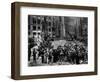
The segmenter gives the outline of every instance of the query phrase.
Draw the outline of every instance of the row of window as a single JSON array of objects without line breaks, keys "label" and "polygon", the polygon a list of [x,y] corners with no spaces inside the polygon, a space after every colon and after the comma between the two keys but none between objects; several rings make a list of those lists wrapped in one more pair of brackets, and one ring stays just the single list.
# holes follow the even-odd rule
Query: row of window
[{"label": "row of window", "polygon": [[[37,35],[35,34],[40,35],[42,34],[39,32],[33,32],[33,35]],[[28,36],[29,35],[32,33],[28,32]]]},{"label": "row of window", "polygon": [[37,26],[32,26],[32,29],[31,28],[30,24],[28,27],[28,30],[37,30],[41,30],[41,27],[40,26],[36,27]]},{"label": "row of window", "polygon": [[[39,25],[38,27],[36,26],[32,26],[32,30],[34,31],[38,30],[42,30],[42,29]],[[47,30],[49,31],[47,32],[55,31],[55,29],[54,28],[50,28],[50,26]],[[29,25],[28,29],[31,30],[31,27]]]},{"label": "row of window", "polygon": [[37,35],[35,34],[41,35],[41,33],[39,32],[33,32],[33,35]]},{"label": "row of window", "polygon": [[37,21],[34,17],[33,20],[32,18],[33,24],[37,24],[35,23],[40,24],[41,23],[40,19],[37,19]]},{"label": "row of window", "polygon": [[38,26],[38,28],[35,26],[33,26],[33,30],[41,30],[40,26]]},{"label": "row of window", "polygon": [[[41,20],[39,19],[33,18],[32,21],[33,24],[41,24]],[[51,22],[49,21],[46,23],[50,26],[51,26]]]},{"label": "row of window", "polygon": [[[39,25],[38,28],[35,26],[33,26],[33,30],[35,31],[36,30],[42,30]],[[53,30],[50,28],[48,28],[48,31],[51,32]]]}]

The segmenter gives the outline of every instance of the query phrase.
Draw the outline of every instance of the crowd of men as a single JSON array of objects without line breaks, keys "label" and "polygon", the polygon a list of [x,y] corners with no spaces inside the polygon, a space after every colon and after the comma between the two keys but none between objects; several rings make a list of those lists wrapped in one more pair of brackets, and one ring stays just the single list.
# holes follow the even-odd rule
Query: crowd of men
[{"label": "crowd of men", "polygon": [[78,44],[78,42],[73,42],[75,41],[68,43],[66,42],[64,46],[59,45],[55,50],[54,47],[55,46],[49,47],[44,47],[41,45],[37,47],[39,48],[32,48],[31,50],[33,58],[33,62],[35,65],[38,64],[40,65],[45,64],[51,65],[56,64],[60,65],[65,64],[85,64],[89,63],[86,61],[88,61],[87,48],[86,46],[82,44]]}]

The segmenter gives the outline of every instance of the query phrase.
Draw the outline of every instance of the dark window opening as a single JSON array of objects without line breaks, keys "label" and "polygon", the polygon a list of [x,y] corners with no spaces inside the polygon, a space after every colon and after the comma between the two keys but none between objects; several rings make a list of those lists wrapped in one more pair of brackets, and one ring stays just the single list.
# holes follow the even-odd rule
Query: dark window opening
[{"label": "dark window opening", "polygon": [[36,35],[36,32],[33,32],[33,35]]},{"label": "dark window opening", "polygon": [[40,35],[40,33],[37,34]]},{"label": "dark window opening", "polygon": [[49,32],[51,32],[51,28],[49,28]]},{"label": "dark window opening", "polygon": [[40,24],[40,19],[39,20],[38,18],[37,23]]},{"label": "dark window opening", "polygon": [[38,30],[40,30],[40,26],[39,25]]},{"label": "dark window opening", "polygon": [[51,22],[49,22],[49,26],[51,26]]},{"label": "dark window opening", "polygon": [[37,19],[33,18],[33,24],[36,24],[36,20]]},{"label": "dark window opening", "polygon": [[28,35],[30,35],[30,32],[28,32]]},{"label": "dark window opening", "polygon": [[36,26],[33,26],[33,30],[36,30]]},{"label": "dark window opening", "polygon": [[52,28],[52,31],[55,32],[57,30],[54,28]]}]

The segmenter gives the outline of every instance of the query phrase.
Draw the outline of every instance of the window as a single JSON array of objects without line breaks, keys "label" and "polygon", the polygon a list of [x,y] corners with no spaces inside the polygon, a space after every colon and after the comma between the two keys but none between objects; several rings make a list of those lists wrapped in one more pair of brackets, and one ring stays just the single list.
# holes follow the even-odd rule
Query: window
[{"label": "window", "polygon": [[38,30],[40,30],[40,26],[38,26]]},{"label": "window", "polygon": [[51,28],[49,28],[49,32],[51,32]]},{"label": "window", "polygon": [[51,26],[51,22],[49,22],[49,26]]},{"label": "window", "polygon": [[37,19],[33,18],[33,24],[36,24],[36,20]]},{"label": "window", "polygon": [[52,26],[52,31],[55,32],[57,30],[53,27]]},{"label": "window", "polygon": [[33,30],[36,30],[36,26],[33,26]]},{"label": "window", "polygon": [[40,24],[40,19],[39,20],[38,18],[37,23]]},{"label": "window", "polygon": [[37,34],[40,35],[40,33]]},{"label": "window", "polygon": [[51,17],[49,17],[49,20],[51,20]]},{"label": "window", "polygon": [[30,32],[28,30],[28,35],[30,35]]},{"label": "window", "polygon": [[36,35],[36,32],[33,32],[33,35]]}]

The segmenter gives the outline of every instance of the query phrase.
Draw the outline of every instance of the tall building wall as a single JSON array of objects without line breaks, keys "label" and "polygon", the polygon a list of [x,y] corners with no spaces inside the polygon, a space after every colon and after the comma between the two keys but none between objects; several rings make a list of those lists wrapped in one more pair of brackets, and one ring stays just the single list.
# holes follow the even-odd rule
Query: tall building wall
[{"label": "tall building wall", "polygon": [[[64,17],[60,16],[43,16],[29,15],[28,20],[28,26],[29,36],[32,37],[33,37],[34,33],[32,32],[38,32],[36,33],[40,32],[41,37],[43,34],[49,34],[56,39],[66,39],[66,40],[70,38],[72,38],[73,34],[74,36],[74,37],[78,38],[82,37],[83,33],[83,30],[82,30],[84,27],[85,25],[87,30],[87,25],[86,27],[85,22],[83,25],[83,19],[85,18],[79,17],[66,17],[62,16]],[[86,18],[85,20],[87,20]],[[84,33],[85,35],[85,32]]]}]

